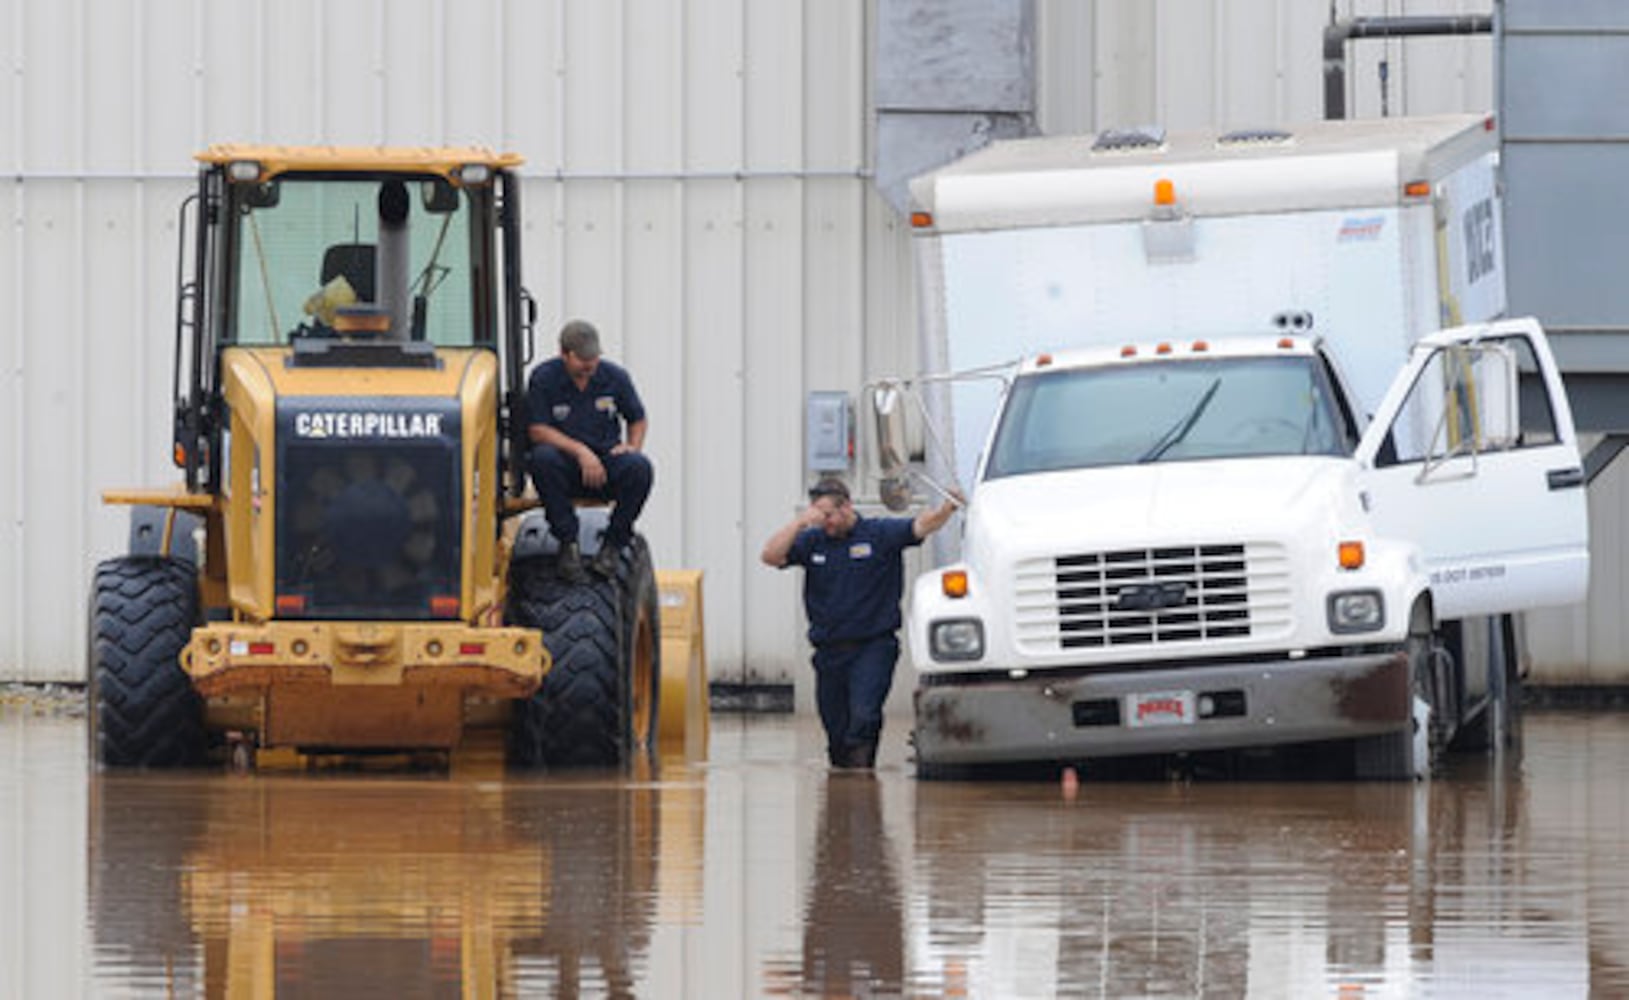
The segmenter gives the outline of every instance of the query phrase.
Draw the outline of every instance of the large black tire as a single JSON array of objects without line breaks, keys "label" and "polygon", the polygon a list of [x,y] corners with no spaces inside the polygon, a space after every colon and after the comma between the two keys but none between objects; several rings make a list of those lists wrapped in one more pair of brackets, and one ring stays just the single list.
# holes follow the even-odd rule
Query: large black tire
[{"label": "large black tire", "polygon": [[572,586],[557,576],[552,556],[524,559],[512,565],[506,618],[510,624],[541,629],[554,666],[534,696],[517,704],[510,735],[509,758],[516,766],[559,768],[625,766],[654,747],[659,681],[656,589],[647,544],[638,535],[620,559],[616,578],[607,581],[589,573],[587,581]]},{"label": "large black tire", "polygon": [[617,582],[622,601],[621,614],[621,660],[626,681],[623,689],[629,756],[653,754],[658,739],[660,680],[661,682],[659,594],[649,547],[643,536],[635,535],[631,544],[623,549],[618,563]]},{"label": "large black tire", "polygon": [[105,561],[96,569],[89,609],[89,670],[90,760],[106,767],[179,767],[201,765],[208,755],[202,703],[178,661],[197,619],[198,597],[195,571],[191,564],[165,557],[127,556]]}]

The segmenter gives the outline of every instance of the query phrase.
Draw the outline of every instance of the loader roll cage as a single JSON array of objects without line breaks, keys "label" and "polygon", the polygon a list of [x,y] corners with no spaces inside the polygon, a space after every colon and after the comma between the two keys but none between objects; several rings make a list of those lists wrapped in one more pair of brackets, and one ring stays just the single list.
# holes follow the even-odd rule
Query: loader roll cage
[{"label": "loader roll cage", "polygon": [[174,372],[175,462],[184,469],[187,491],[219,494],[222,485],[221,436],[227,422],[220,390],[220,351],[235,345],[296,345],[307,339],[417,345],[411,356],[430,361],[433,347],[472,347],[496,352],[503,375],[499,409],[508,494],[519,497],[525,482],[524,372],[531,358],[536,305],[521,283],[520,190],[516,157],[479,150],[293,149],[278,147],[214,147],[202,154],[197,191],[180,206]]}]

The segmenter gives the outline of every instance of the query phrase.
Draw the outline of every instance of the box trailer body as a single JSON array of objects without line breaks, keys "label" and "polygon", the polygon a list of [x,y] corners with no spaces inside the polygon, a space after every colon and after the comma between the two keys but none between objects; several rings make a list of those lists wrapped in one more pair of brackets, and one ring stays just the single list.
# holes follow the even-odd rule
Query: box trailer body
[{"label": "box trailer body", "polygon": [[[964,765],[1340,741],[1364,772],[1395,777],[1426,772],[1437,749],[1499,721],[1515,671],[1514,611],[1581,599],[1588,571],[1584,495],[1571,414],[1542,329],[1533,320],[1506,320],[1494,122],[1477,115],[1375,122],[1322,123],[1287,132],[1059,137],[999,143],[913,183],[924,369],[938,372],[1001,371],[1002,379],[922,381],[928,420],[948,435],[928,471],[973,484],[958,557],[916,581],[907,628],[918,671],[916,753],[926,774]],[[1355,592],[1371,619],[1339,622]],[[1518,371],[1540,390],[1518,399]]]}]

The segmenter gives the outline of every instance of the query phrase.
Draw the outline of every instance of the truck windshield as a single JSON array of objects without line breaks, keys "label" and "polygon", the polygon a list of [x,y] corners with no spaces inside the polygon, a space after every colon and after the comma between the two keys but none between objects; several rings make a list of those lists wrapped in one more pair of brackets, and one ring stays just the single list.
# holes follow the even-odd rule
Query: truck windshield
[{"label": "truck windshield", "polygon": [[235,195],[236,218],[233,339],[244,344],[286,343],[301,336],[334,336],[335,314],[346,309],[375,309],[390,319],[385,335],[404,340],[426,340],[445,346],[467,346],[473,339],[470,196],[435,178],[286,176]]},{"label": "truck windshield", "polygon": [[1350,453],[1350,440],[1338,424],[1330,388],[1315,358],[1293,357],[1188,359],[1036,373],[1020,377],[1013,386],[1002,414],[985,472],[986,479],[1066,469],[1239,457]]}]

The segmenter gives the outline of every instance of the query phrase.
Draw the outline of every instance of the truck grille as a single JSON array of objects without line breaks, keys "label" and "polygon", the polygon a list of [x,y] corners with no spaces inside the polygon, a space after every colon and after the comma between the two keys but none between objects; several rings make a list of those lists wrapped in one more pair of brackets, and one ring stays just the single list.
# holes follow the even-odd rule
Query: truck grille
[{"label": "truck grille", "polygon": [[[300,436],[297,429],[312,426],[280,405],[277,511],[277,588],[279,617],[418,619],[456,615],[461,588],[460,565],[462,526],[460,439],[456,410],[435,413],[437,434],[387,438],[365,435]],[[394,415],[388,423],[318,423],[323,428],[400,429],[427,424],[397,417],[405,408],[390,408],[387,401],[365,400],[371,413],[382,405]],[[414,413],[436,408],[417,400]]]},{"label": "truck grille", "polygon": [[1290,567],[1283,546],[1267,543],[1175,546],[1066,555],[1029,561],[1019,566],[1016,582],[1017,642],[1023,652],[1039,654],[1113,647],[1209,641],[1272,633],[1289,628],[1291,609]]}]

